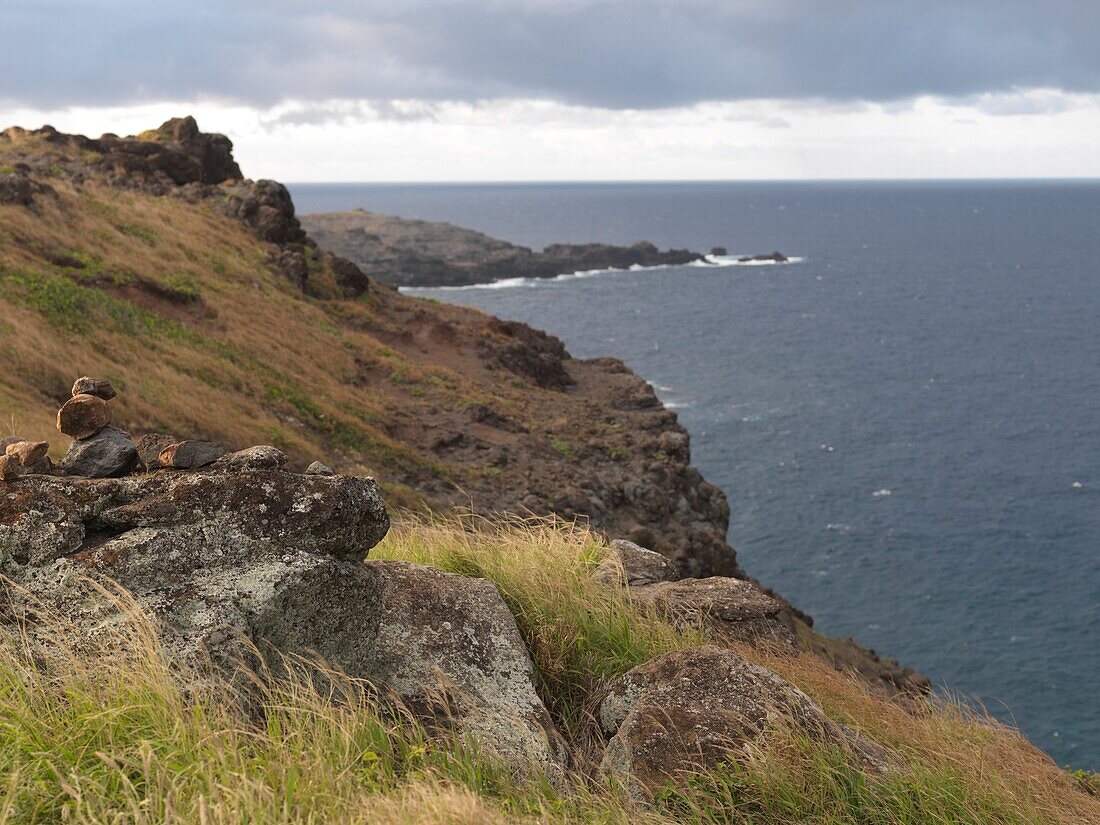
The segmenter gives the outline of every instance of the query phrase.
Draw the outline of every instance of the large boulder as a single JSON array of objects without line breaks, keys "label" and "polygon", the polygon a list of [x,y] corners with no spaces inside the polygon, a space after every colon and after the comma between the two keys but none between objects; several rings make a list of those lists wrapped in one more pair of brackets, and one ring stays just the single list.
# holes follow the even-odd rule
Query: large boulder
[{"label": "large boulder", "polygon": [[93,639],[120,620],[118,611],[89,580],[118,583],[157,619],[164,651],[183,672],[204,679],[219,672],[248,683],[238,668],[256,666],[256,649],[277,666],[282,654],[320,656],[353,677],[367,679],[437,727],[450,727],[522,770],[534,765],[553,776],[565,762],[564,748],[535,689],[535,671],[513,617],[493,584],[412,564],[362,561],[389,528],[386,510],[374,480],[340,475],[302,475],[273,467],[285,458],[274,448],[251,448],[195,472],[165,472],[103,480],[23,476],[0,487],[0,572],[18,585],[7,592],[7,617],[24,622],[43,662],[59,652],[48,628],[36,634],[34,616],[44,606]]},{"label": "large boulder", "polygon": [[895,765],[896,757],[877,744],[829,718],[813,700],[769,670],[753,664],[731,650],[714,647],[702,647],[669,652],[627,672],[611,686],[599,709],[599,724],[610,738],[601,765],[603,771],[619,778],[634,795],[647,799],[666,784],[684,780],[684,776],[778,744],[789,734],[803,735],[820,744],[840,748],[849,753],[854,764],[870,773],[883,773]]}]

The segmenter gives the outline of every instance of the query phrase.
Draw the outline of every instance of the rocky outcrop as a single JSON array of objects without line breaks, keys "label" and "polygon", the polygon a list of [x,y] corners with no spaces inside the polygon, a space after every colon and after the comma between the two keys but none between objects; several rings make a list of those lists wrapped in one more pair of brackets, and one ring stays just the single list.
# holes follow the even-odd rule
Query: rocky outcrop
[{"label": "rocky outcrop", "polygon": [[897,763],[897,758],[879,745],[830,719],[814,701],[767,669],[752,664],[733,651],[715,647],[699,647],[667,653],[627,672],[611,686],[598,711],[600,725],[609,738],[601,766],[603,772],[616,776],[638,797],[648,798],[665,785],[685,780],[690,773],[716,768],[722,763],[772,746],[791,734],[848,751],[855,766],[872,773],[884,773]]},{"label": "rocky outcrop", "polygon": [[217,206],[220,211],[243,222],[252,228],[261,239],[277,244],[302,243],[308,238],[295,215],[294,206],[288,191],[282,184],[269,180],[243,181],[225,189],[223,199]]}]

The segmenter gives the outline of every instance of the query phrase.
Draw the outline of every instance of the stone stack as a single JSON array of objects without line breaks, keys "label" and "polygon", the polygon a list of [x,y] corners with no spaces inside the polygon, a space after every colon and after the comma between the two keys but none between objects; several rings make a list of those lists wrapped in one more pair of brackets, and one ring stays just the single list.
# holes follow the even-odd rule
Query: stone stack
[{"label": "stone stack", "polygon": [[137,449],[129,434],[120,428],[113,426],[109,401],[117,395],[108,379],[81,377],[73,384],[72,397],[58,410],[57,429],[74,440],[58,467],[68,475],[96,478],[118,477],[126,474],[134,467],[137,457]]}]

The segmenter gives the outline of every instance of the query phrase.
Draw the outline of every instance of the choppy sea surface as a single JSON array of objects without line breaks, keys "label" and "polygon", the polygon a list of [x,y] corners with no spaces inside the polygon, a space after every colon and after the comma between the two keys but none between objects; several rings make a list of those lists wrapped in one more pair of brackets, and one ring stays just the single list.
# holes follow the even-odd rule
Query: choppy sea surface
[{"label": "choppy sea surface", "polygon": [[427,185],[292,185],[299,213],[359,207],[409,217],[448,221],[535,248],[553,242],[634,242],[751,254],[778,250],[801,259],[788,265],[689,267],[593,273],[547,281],[514,280],[482,288],[415,291],[529,323],[558,335],[576,357],[616,354],[647,378],[691,433],[694,463],[729,496],[732,514],[729,537],[746,569],[813,615],[820,630],[851,636],[984,703],[993,714],[1014,722],[1061,764],[1100,770],[1100,183],[1093,182],[806,183]]}]

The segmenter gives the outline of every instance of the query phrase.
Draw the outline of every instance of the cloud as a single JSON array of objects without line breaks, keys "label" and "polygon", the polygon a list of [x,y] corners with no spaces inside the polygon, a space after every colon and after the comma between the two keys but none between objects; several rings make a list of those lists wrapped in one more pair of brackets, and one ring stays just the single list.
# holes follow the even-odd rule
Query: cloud
[{"label": "cloud", "polygon": [[[376,101],[477,101],[533,98],[608,109],[647,109],[762,98],[889,102],[925,95],[963,97],[1038,87],[1084,92],[1100,92],[1100,4],[1089,0],[859,0],[367,0],[193,0],[187,4],[129,0],[0,0],[5,46],[0,52],[0,104],[37,107],[129,105],[164,100],[221,101],[268,109],[291,100],[368,101],[366,115],[401,119],[410,113]],[[289,119],[329,116],[321,109],[283,113]],[[336,119],[354,115],[329,107]]]}]

